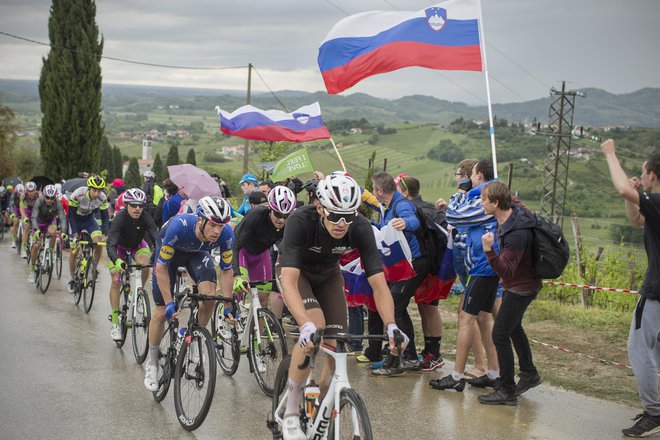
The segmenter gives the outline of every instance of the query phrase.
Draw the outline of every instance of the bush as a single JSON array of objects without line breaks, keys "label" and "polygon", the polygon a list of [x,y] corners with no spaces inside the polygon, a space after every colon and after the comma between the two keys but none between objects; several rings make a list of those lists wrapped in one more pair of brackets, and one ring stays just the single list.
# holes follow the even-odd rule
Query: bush
[{"label": "bush", "polygon": [[466,158],[462,149],[451,140],[449,139],[442,139],[438,145],[430,149],[427,155],[428,158],[433,160],[455,164]]}]

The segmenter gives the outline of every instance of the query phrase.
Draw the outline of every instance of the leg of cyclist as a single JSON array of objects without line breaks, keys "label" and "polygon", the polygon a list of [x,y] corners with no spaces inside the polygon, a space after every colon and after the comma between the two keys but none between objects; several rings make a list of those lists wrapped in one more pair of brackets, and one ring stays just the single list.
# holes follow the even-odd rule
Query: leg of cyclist
[{"label": "leg of cyclist", "polygon": [[12,235],[12,248],[13,248],[17,247],[15,243],[18,235],[19,217],[16,214],[12,215],[12,229],[11,227]]},{"label": "leg of cyclist", "polygon": [[[74,283],[75,273],[76,258],[78,249],[78,245],[73,245],[72,243],[71,250],[69,257],[68,263],[70,274],[70,278],[67,289],[70,294],[74,293],[75,287]],[[74,239],[74,242],[76,242],[78,234],[78,231],[72,231]]]},{"label": "leg of cyclist", "polygon": [[[97,243],[105,241],[105,235],[104,237],[100,230],[96,230],[91,232],[90,233],[90,238],[91,236],[93,243]],[[103,250],[101,246],[96,246],[94,250],[94,254],[93,255],[94,261],[98,264],[99,261]]]},{"label": "leg of cyclist", "polygon": [[29,250],[30,254],[30,266],[29,270],[28,281],[32,283],[36,281],[36,262],[39,251],[41,247],[41,241],[39,236],[41,233],[41,227],[33,232],[33,243],[31,249]]},{"label": "leg of cyclist", "polygon": [[[206,295],[215,295],[217,282],[214,264],[214,260],[208,252],[198,252],[191,257],[187,265],[188,273],[198,286],[199,293]],[[221,291],[229,296],[233,286],[233,273],[230,266],[227,270],[220,270],[220,283]],[[208,324],[215,306],[215,301],[205,301],[200,304],[199,317],[199,323],[204,326]]]},{"label": "leg of cyclist", "polygon": [[[135,260],[138,264],[142,265],[146,265],[150,264],[151,253],[147,244],[143,240],[144,246],[140,245],[139,249],[135,253]],[[149,268],[144,268],[141,272],[142,285],[145,286],[147,285],[149,274]]]},{"label": "leg of cyclist", "polygon": [[30,222],[28,217],[24,217],[22,220],[22,227],[23,231],[22,232],[21,255],[25,258],[27,258],[27,247],[28,235],[31,231],[30,230]]},{"label": "leg of cyclist", "polygon": [[[111,278],[111,283],[109,291],[109,297],[111,308],[111,328],[110,335],[113,340],[121,340],[121,332],[119,318],[119,305],[121,281],[121,272],[122,268],[115,265],[115,262],[109,261],[109,270]],[[125,262],[128,251],[126,249],[118,245],[117,248],[117,257]]]},{"label": "leg of cyclist", "polygon": [[55,222],[48,226],[47,233],[50,236],[49,241],[49,247],[53,252],[56,240],[55,236],[57,230],[57,226],[56,222]]}]

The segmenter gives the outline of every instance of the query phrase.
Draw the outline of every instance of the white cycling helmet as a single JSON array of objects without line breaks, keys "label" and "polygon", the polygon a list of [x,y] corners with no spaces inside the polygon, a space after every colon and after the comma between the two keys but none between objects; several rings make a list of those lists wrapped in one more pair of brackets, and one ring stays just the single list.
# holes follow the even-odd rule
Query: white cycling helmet
[{"label": "white cycling helmet", "polygon": [[7,189],[3,186],[0,186],[0,194],[4,194],[6,190]]},{"label": "white cycling helmet", "polygon": [[35,182],[31,181],[30,181],[25,184],[25,190],[29,192],[34,191],[37,189],[37,186]]},{"label": "white cycling helmet", "polygon": [[316,193],[321,205],[331,212],[342,213],[352,213],[356,212],[361,203],[361,191],[359,186],[355,180],[351,177],[342,172],[335,172],[318,182]]},{"label": "white cycling helmet", "polygon": [[24,185],[19,183],[19,184],[16,185],[15,190],[18,194],[23,194],[25,192],[25,188]]},{"label": "white cycling helmet", "polygon": [[123,202],[126,204],[135,204],[146,205],[147,199],[145,192],[138,188],[133,188],[126,190],[123,194]]},{"label": "white cycling helmet", "polygon": [[44,197],[49,198],[55,198],[57,194],[57,191],[54,185],[47,185],[43,190],[42,192]]},{"label": "white cycling helmet", "polygon": [[143,177],[147,179],[154,180],[155,178],[155,174],[153,171],[149,170],[147,171],[145,171]]},{"label": "white cycling helmet", "polygon": [[285,186],[277,185],[268,193],[268,205],[272,210],[282,214],[289,214],[294,211],[296,204],[295,196],[292,190]]},{"label": "white cycling helmet", "polygon": [[206,196],[199,200],[196,212],[198,216],[217,224],[227,224],[231,219],[231,209],[229,205],[222,197],[212,196]]}]

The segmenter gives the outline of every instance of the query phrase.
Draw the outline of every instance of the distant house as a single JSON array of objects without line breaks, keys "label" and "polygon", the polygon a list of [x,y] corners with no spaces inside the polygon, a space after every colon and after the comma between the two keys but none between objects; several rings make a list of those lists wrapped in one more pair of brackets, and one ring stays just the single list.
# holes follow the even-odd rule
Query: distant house
[{"label": "distant house", "polygon": [[244,148],[244,146],[240,145],[236,146],[222,146],[219,152],[223,155],[226,156],[243,156]]},{"label": "distant house", "polygon": [[166,135],[167,137],[172,138],[184,138],[189,136],[190,135],[188,131],[186,130],[167,130]]},{"label": "distant house", "polygon": [[354,127],[356,128],[351,128],[349,132],[351,134],[362,134],[362,129],[358,127]]}]

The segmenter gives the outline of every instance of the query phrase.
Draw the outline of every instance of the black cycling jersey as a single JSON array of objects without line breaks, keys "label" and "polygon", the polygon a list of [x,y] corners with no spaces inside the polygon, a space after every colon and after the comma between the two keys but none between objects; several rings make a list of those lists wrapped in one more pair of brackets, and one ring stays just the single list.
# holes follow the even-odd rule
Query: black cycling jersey
[{"label": "black cycling jersey", "polygon": [[40,196],[35,203],[32,209],[32,215],[31,220],[33,229],[36,230],[39,228],[38,224],[43,224],[50,223],[55,218],[57,218],[58,224],[60,229],[66,232],[66,216],[62,204],[58,199],[54,200],[52,204],[48,205],[43,196]]},{"label": "black cycling jersey", "polygon": [[297,268],[304,272],[319,273],[338,266],[340,254],[357,247],[362,258],[362,262],[367,278],[383,271],[381,261],[370,222],[363,215],[358,215],[350,225],[347,233],[342,239],[338,240],[331,237],[323,225],[314,205],[308,205],[298,209],[289,217],[281,246],[281,266]]},{"label": "black cycling jersey", "polygon": [[240,249],[243,248],[249,253],[253,255],[259,255],[268,249],[283,238],[284,234],[284,228],[280,229],[275,228],[270,218],[270,209],[264,206],[256,206],[246,213],[242,220],[234,230],[235,237],[234,238],[233,251],[234,259],[233,263],[234,273],[238,274],[238,257]]},{"label": "black cycling jersey", "polygon": [[9,210],[10,204],[9,206],[11,195],[9,192],[5,192],[0,198],[0,211],[4,212],[5,211]]},{"label": "black cycling jersey", "polygon": [[117,246],[119,245],[128,250],[136,249],[148,233],[146,240],[150,245],[154,245],[158,232],[153,219],[147,212],[143,211],[138,219],[133,219],[126,210],[122,210],[119,214],[116,215],[111,223],[111,230],[107,240],[107,253],[110,261],[114,262],[119,258],[117,254]]}]

